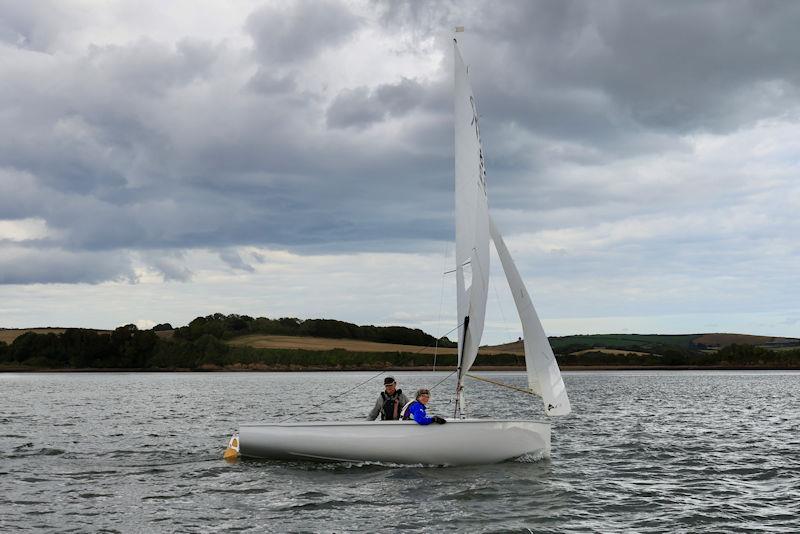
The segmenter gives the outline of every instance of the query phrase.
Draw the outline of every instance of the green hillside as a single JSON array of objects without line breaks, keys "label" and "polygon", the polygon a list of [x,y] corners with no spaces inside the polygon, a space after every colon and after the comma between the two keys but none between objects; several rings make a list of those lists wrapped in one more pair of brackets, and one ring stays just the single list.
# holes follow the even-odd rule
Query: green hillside
[{"label": "green hillside", "polygon": [[[235,315],[216,314],[194,319],[186,326],[174,329],[169,324],[159,325],[150,330],[140,330],[134,325],[127,325],[110,332],[87,329],[37,329],[5,331],[5,342],[0,338],[0,370],[51,369],[129,369],[145,370],[168,369],[262,369],[266,370],[411,368],[432,366],[435,357],[428,348],[439,345],[437,366],[455,366],[454,343],[445,337],[438,339],[420,330],[397,326],[363,326],[327,319],[300,320],[293,318],[270,319]],[[800,369],[800,339],[724,333],[677,335],[604,334],[552,337],[550,341],[560,365],[576,368],[684,368],[691,367]],[[481,348],[478,364],[490,366],[519,366],[524,364],[523,341]],[[281,336],[284,346],[261,346],[257,345]],[[295,339],[311,339],[298,347]]]},{"label": "green hillside", "polygon": [[[652,335],[630,334],[597,334],[595,335],[578,335],[558,337],[551,337],[550,342],[555,352],[572,352],[589,348],[603,348],[627,350],[639,350],[647,352],[664,347],[673,347],[683,349],[693,349],[693,339],[699,336],[695,334],[681,335]],[[576,350],[564,350],[573,348]]]}]

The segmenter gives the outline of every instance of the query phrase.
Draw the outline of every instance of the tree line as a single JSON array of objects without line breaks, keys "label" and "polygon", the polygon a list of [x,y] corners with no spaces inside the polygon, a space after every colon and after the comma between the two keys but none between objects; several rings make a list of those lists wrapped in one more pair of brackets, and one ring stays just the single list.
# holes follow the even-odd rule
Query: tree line
[{"label": "tree line", "polygon": [[[425,347],[437,345],[437,339],[421,330],[397,326],[381,327],[369,325],[361,326],[341,321],[322,319],[302,320],[295,318],[268,319],[235,314],[227,315],[218,313],[194,319],[186,326],[175,329],[171,338],[160,338],[157,332],[173,329],[168,323],[158,325],[149,330],[141,330],[132,324],[119,327],[109,334],[87,329],[68,329],[61,334],[27,332],[19,336],[10,344],[0,342],[0,366],[64,369],[106,368],[117,369],[194,369],[206,367],[240,365],[288,365],[292,366],[315,365],[335,367],[342,361],[351,362],[353,354],[367,362],[377,361],[386,357],[384,353],[352,353],[343,351],[306,351],[275,349],[259,349],[232,346],[225,342],[240,336],[254,334],[304,336],[351,339]],[[456,345],[445,336],[438,340],[439,347],[452,347]],[[403,362],[404,356],[395,356],[392,361]],[[405,358],[413,366],[413,359]]]},{"label": "tree line", "polygon": [[[255,318],[245,315],[232,314],[228,315],[218,313],[202,317],[197,317],[186,326],[174,330],[174,337],[191,341],[198,339],[204,335],[211,335],[217,338],[226,340],[245,335],[256,334],[318,337],[340,339],[350,339],[386,343],[421,346],[434,346],[438,339],[421,330],[398,326],[362,326],[337,320],[323,319],[302,320],[297,318],[287,318],[271,319],[264,317]],[[456,343],[452,342],[445,336],[438,340],[439,347],[455,347]]]},{"label": "tree line", "polygon": [[[0,342],[0,368],[91,369],[138,369],[142,370],[175,369],[195,370],[224,368],[283,369],[321,368],[332,369],[380,369],[388,367],[427,367],[433,364],[433,355],[410,352],[355,352],[338,349],[316,351],[296,349],[264,349],[231,345],[219,337],[207,333],[190,340],[180,338],[162,339],[153,330],[140,330],[134,325],[126,325],[113,331],[110,335],[82,329],[69,329],[61,334],[28,332],[15,339],[10,345]],[[518,355],[480,356],[477,364],[515,366],[524,365],[524,357]],[[436,360],[439,366],[456,366],[456,355],[442,354]]]},{"label": "tree line", "polygon": [[109,334],[99,333],[93,330],[83,329],[68,329],[60,334],[27,332],[16,338],[10,345],[0,342],[0,363],[9,366],[16,365],[37,368],[65,368],[80,369],[89,367],[116,368],[148,368],[156,355],[166,347],[153,330],[139,330],[134,324],[117,328]]},{"label": "tree line", "polygon": [[598,350],[579,353],[556,354],[559,365],[576,366],[632,366],[655,367],[707,367],[800,369],[800,349],[782,350],[774,350],[752,345],[731,344],[715,352],[686,349],[677,347],[661,346],[648,352],[611,353]]},{"label": "tree line", "polygon": [[[380,369],[390,367],[427,367],[433,365],[434,355],[413,352],[356,352],[339,349],[315,351],[295,349],[264,349],[230,345],[227,341],[238,336],[249,334],[295,335],[368,340],[426,347],[436,343],[436,339],[420,330],[401,327],[359,326],[341,321],[318,319],[303,321],[293,318],[269,319],[235,315],[215,314],[194,319],[186,326],[174,330],[171,338],[158,336],[158,332],[173,329],[166,323],[149,330],[140,330],[134,325],[121,326],[109,334],[86,329],[68,329],[61,334],[28,332],[18,337],[10,345],[0,341],[0,368],[97,369],[206,369],[225,368],[286,369],[320,368],[335,369]],[[730,345],[716,352],[702,351],[672,346],[651,347],[647,354],[614,354],[598,350],[575,354],[576,350],[587,349],[584,345],[560,348],[556,357],[561,366],[659,366],[800,368],[800,349],[772,350],[750,345]],[[490,355],[480,354],[475,365],[524,366],[524,357],[516,354]],[[440,353],[436,360],[438,366],[456,366],[456,355]],[[446,338],[439,339],[439,346],[446,347],[456,345]]]}]

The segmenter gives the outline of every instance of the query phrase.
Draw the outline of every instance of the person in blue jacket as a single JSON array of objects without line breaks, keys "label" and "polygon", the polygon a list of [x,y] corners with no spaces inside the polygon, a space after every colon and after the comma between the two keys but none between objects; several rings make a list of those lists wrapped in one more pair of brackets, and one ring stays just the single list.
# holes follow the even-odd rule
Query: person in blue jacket
[{"label": "person in blue jacket", "polygon": [[410,402],[403,408],[402,417],[405,421],[411,419],[421,425],[428,425],[432,423],[443,424],[447,423],[444,418],[437,416],[428,417],[426,411],[426,407],[430,399],[430,390],[422,388],[417,390],[415,400]]}]

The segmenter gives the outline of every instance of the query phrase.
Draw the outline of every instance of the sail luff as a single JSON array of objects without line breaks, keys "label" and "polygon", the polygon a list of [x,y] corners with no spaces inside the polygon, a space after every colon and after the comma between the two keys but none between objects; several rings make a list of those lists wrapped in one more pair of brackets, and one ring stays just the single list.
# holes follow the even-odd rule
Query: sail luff
[{"label": "sail luff", "polygon": [[491,216],[489,216],[490,231],[514,299],[522,325],[527,374],[530,389],[542,397],[546,414],[551,416],[556,415],[568,415],[571,411],[571,406],[561,374],[548,339],[525,286],[513,260]]}]

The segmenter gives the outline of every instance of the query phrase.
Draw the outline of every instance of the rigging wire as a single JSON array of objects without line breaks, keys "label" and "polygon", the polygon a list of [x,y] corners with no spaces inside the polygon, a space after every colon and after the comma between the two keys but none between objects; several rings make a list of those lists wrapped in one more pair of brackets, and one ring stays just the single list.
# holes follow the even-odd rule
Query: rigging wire
[{"label": "rigging wire", "polygon": [[539,396],[537,394],[528,389],[515,386],[501,382],[493,380],[468,373],[464,376],[467,376],[473,379],[481,381],[504,387],[520,392],[528,394],[535,396]]},{"label": "rigging wire", "polygon": [[456,370],[454,370],[443,378],[443,379],[438,382],[433,386],[430,388],[428,389],[432,390],[434,389],[445,381],[458,371]]},{"label": "rigging wire", "polygon": [[[491,267],[490,269],[490,277],[489,282],[493,289],[498,306],[499,307],[504,326],[508,325],[507,324],[507,320],[505,316],[503,307],[497,289],[497,284],[493,282],[493,279],[491,273]],[[496,249],[496,244],[495,247],[495,252],[497,252]],[[499,258],[499,252],[498,255]],[[493,278],[496,279],[496,277]]]},{"label": "rigging wire", "polygon": [[[344,392],[331,397],[318,404],[313,405],[302,411],[292,414],[277,423],[282,423],[301,415],[307,413],[311,410],[320,407],[326,403],[343,396],[359,388],[378,377],[388,372],[390,368],[387,368],[382,370],[377,374],[373,376]],[[409,353],[411,355],[418,354],[427,349],[431,348],[433,344],[421,348],[415,352]],[[445,337],[461,326],[461,323],[454,328],[444,334]],[[436,384],[437,386],[456,372],[454,371],[446,376],[443,380]]]},{"label": "rigging wire", "polygon": [[[460,371],[462,367],[463,362],[460,358],[458,362],[458,368],[459,374],[455,392],[456,400],[454,410],[454,417],[462,416],[466,416],[466,412],[460,405],[459,396],[460,392],[463,388],[463,376]],[[484,273],[481,268],[480,261],[476,261],[477,269],[477,273],[488,292],[489,278],[490,273]],[[465,321],[466,325],[463,338],[465,341],[467,335],[469,316],[467,316]],[[477,356],[477,349],[475,356],[470,364],[471,366]],[[476,276],[476,271],[473,269],[472,277]],[[476,253],[476,249],[474,246],[471,252]],[[459,356],[463,359],[463,353]]]},{"label": "rigging wire", "polygon": [[[446,273],[443,271],[446,267],[449,242],[445,240],[445,249],[443,257],[443,262],[441,282],[440,303],[437,321],[437,332],[441,332],[441,316],[442,314],[445,278]],[[435,372],[438,353],[439,340],[444,336],[438,335],[435,344],[432,371]]]},{"label": "rigging wire", "polygon": [[318,404],[314,405],[303,411],[298,413],[293,414],[289,416],[284,419],[279,421],[280,424],[288,420],[308,412],[309,411],[314,408],[319,408],[324,404],[330,401],[345,395],[364,385],[374,379],[388,371],[388,369],[384,369],[377,374],[360,383],[352,388],[342,393],[329,398],[322,402]]}]

